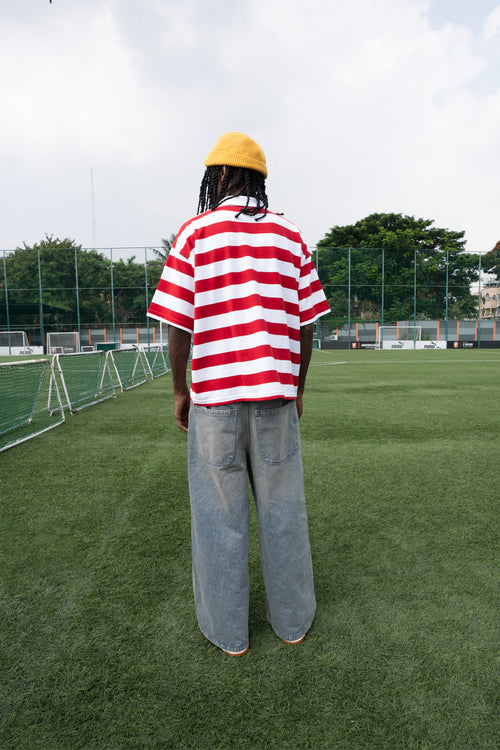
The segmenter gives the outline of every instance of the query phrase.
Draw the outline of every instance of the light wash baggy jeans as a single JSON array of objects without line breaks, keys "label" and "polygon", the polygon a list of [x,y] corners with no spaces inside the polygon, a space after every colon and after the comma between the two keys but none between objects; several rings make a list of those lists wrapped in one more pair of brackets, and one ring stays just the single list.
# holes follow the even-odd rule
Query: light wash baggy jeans
[{"label": "light wash baggy jeans", "polygon": [[219,406],[207,407],[191,404],[188,441],[189,449],[188,468],[192,523],[193,582],[197,617],[200,628],[206,638],[222,649],[239,652],[248,646],[249,575],[248,570],[249,504],[248,479],[251,483],[256,505],[261,561],[266,592],[267,617],[276,634],[283,640],[294,640],[303,636],[311,626],[316,607],[304,490],[299,425],[295,401],[271,400],[273,401],[242,402]]}]

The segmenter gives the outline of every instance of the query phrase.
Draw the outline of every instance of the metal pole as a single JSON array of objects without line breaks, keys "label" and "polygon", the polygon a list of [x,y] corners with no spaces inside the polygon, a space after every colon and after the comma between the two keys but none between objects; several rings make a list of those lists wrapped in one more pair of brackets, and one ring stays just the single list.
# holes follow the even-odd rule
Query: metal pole
[{"label": "metal pole", "polygon": [[351,247],[349,247],[348,252],[348,344],[350,350],[351,348]]},{"label": "metal pole", "polygon": [[[319,340],[320,338],[319,319],[317,319],[314,324],[314,337]],[[316,273],[318,273],[318,265],[319,267],[318,258],[318,250],[319,252],[318,246],[315,246],[316,254],[316,259],[315,263]],[[319,341],[318,346],[320,346],[320,342]]]},{"label": "metal pole", "polygon": [[79,348],[80,350],[81,340],[80,334],[81,334],[80,325],[80,321],[79,298],[79,293],[78,270],[77,249],[75,245],[74,253],[75,263],[75,269],[76,291],[77,313],[77,322],[79,342]]},{"label": "metal pole", "polygon": [[41,345],[44,349],[45,344],[44,341],[43,310],[42,286],[41,273],[40,248],[37,248],[38,267],[39,279],[40,308],[40,327]]},{"label": "metal pole", "polygon": [[113,338],[113,342],[117,341],[116,340],[115,321],[115,315],[114,292],[113,268],[112,248],[110,248],[110,262],[111,284],[111,289],[112,311],[112,316]]},{"label": "metal pole", "polygon": [[9,306],[8,303],[8,288],[7,279],[6,264],[6,260],[5,249],[3,252],[4,280],[5,284],[6,317],[7,321],[7,328],[9,352],[9,356],[11,355],[10,330]]},{"label": "metal pole", "polygon": [[478,348],[480,348],[481,342],[481,338],[480,334],[481,328],[481,253],[479,253],[478,274],[479,285],[478,288],[478,333],[477,337],[478,343]]},{"label": "metal pole", "polygon": [[445,299],[445,332],[446,346],[448,342],[448,307],[449,285],[449,251],[447,248],[446,255],[446,276]]},{"label": "metal pole", "polygon": [[147,333],[147,343],[149,348],[150,342],[150,334],[149,317],[147,316],[147,312],[149,307],[148,284],[147,258],[147,248],[145,248],[145,285],[146,307],[146,311]]},{"label": "metal pole", "polygon": [[417,297],[417,248],[415,248],[414,253],[414,322],[413,320],[414,326],[414,345],[415,347],[416,335],[416,313],[417,303],[416,305]]},{"label": "metal pole", "polygon": [[[385,250],[386,249],[382,248],[382,279],[381,302],[381,326],[385,325],[384,324],[384,315],[385,293]],[[383,336],[383,330],[382,333]]]}]

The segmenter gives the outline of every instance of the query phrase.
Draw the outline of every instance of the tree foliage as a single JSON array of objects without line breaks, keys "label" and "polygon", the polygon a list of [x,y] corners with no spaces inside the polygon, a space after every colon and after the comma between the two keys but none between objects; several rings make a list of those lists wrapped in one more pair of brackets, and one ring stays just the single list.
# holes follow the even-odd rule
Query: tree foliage
[{"label": "tree foliage", "polygon": [[168,257],[169,253],[176,238],[175,234],[171,232],[169,238],[162,238],[161,242],[162,244],[161,250],[156,248],[153,251],[158,258],[165,263]]},{"label": "tree foliage", "polygon": [[384,320],[405,320],[413,318],[415,310],[415,267],[416,271],[416,310],[418,319],[438,319],[444,316],[446,306],[447,268],[448,261],[448,313],[450,317],[468,316],[474,313],[476,301],[470,292],[470,284],[478,278],[478,255],[465,253],[464,233],[433,227],[434,221],[391,213],[387,214],[372,214],[353,225],[333,227],[318,244],[318,271],[334,316],[340,318],[347,316],[349,300],[349,256],[350,264],[351,314],[364,319],[380,319],[383,311]]},{"label": "tree foliage", "polygon": [[[16,326],[29,325],[39,320],[40,291],[39,286],[39,262],[42,285],[42,297],[44,312],[44,321],[48,326],[76,325],[79,312],[81,325],[101,326],[110,325],[113,319],[113,300],[114,306],[115,324],[144,324],[146,308],[145,266],[133,258],[111,262],[109,257],[95,250],[85,250],[69,238],[62,239],[46,236],[42,241],[31,246],[23,245],[6,258],[6,268],[9,308],[15,316]],[[163,264],[153,259],[147,263],[148,279],[148,302],[150,296],[149,289],[156,287]]]},{"label": "tree foliage", "polygon": [[500,280],[500,241],[498,241],[493,249],[489,252],[484,255],[482,259],[483,269],[488,273],[490,273],[495,276],[497,280]]}]

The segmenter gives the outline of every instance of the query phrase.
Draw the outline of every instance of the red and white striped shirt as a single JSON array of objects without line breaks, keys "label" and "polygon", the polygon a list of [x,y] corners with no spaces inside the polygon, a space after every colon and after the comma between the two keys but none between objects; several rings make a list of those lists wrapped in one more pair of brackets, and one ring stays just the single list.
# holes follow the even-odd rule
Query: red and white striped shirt
[{"label": "red and white striped shirt", "polygon": [[183,225],[172,247],[147,315],[193,334],[191,397],[194,403],[208,405],[279,398],[296,399],[300,359],[300,327],[312,322],[330,310],[307,247],[298,229],[284,217],[268,212],[265,218],[257,221],[251,216],[235,213],[246,204],[246,197],[231,198],[215,210],[200,214]]}]

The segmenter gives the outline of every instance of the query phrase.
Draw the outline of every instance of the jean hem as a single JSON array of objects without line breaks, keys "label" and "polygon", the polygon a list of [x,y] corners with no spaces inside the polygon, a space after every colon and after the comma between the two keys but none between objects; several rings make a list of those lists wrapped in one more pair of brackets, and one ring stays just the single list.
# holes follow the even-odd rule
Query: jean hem
[{"label": "jean hem", "polygon": [[268,618],[269,623],[277,637],[282,640],[289,641],[293,641],[298,640],[304,637],[310,629],[313,623],[316,613],[314,613],[310,619],[303,628],[291,634],[280,630],[274,627],[274,626],[270,619]]},{"label": "jean hem", "polygon": [[216,638],[206,632],[204,628],[199,625],[200,631],[208,641],[220,649],[227,652],[235,653],[239,653],[245,650],[250,646],[248,641],[242,646],[225,645],[220,641]]}]

